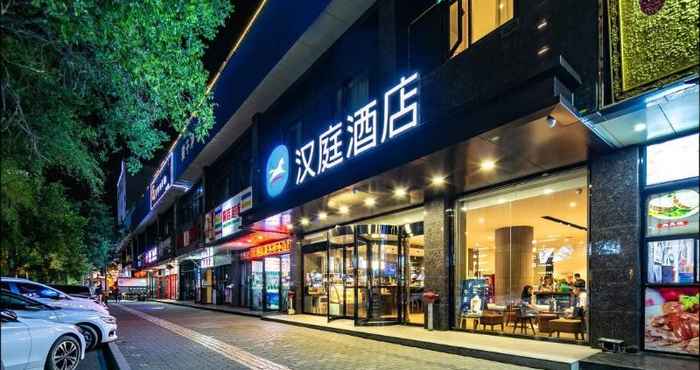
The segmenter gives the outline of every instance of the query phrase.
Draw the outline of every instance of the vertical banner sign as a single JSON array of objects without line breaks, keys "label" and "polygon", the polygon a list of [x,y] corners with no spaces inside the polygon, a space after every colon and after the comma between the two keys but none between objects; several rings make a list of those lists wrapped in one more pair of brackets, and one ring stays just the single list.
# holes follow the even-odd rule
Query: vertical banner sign
[{"label": "vertical banner sign", "polygon": [[172,153],[171,152],[156,173],[149,187],[150,193],[150,208],[152,209],[156,205],[171,186],[172,185],[173,167]]},{"label": "vertical banner sign", "polygon": [[205,241],[206,243],[210,242],[214,240],[213,221],[213,216],[214,212],[210,211],[205,214],[204,225]]}]

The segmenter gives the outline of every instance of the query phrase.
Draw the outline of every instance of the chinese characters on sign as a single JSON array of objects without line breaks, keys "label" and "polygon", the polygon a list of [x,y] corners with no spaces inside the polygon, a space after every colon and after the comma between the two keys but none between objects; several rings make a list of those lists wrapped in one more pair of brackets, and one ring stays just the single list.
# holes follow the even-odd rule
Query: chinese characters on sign
[{"label": "chinese characters on sign", "polygon": [[377,99],[373,100],[352,114],[347,116],[344,122],[338,122],[330,125],[317,139],[313,139],[307,142],[295,151],[296,177],[296,185],[300,185],[312,178],[320,175],[328,170],[341,164],[344,160],[353,158],[366,151],[376,147],[413,128],[419,124],[419,111],[418,100],[419,76],[417,72],[408,77],[402,77],[397,85],[388,90],[383,97],[381,110],[382,114],[381,137],[378,126]]},{"label": "chinese characters on sign", "polygon": [[241,259],[246,260],[256,259],[268,256],[281,254],[288,253],[291,249],[291,240],[287,239],[284,240],[265,245],[253,247],[246,251],[242,254]]},{"label": "chinese characters on sign", "polygon": [[158,249],[159,248],[155,247],[146,252],[145,257],[145,263],[147,264],[154,263],[158,258]]},{"label": "chinese characters on sign", "polygon": [[162,167],[157,171],[155,176],[154,176],[149,188],[150,192],[150,207],[153,208],[172,185],[172,175],[173,169],[172,152],[163,163]]},{"label": "chinese characters on sign", "polygon": [[200,268],[209,268],[214,266],[214,254],[212,246],[204,249],[200,255]]},{"label": "chinese characters on sign", "polygon": [[242,220],[240,214],[252,208],[252,187],[249,187],[226,201],[205,215],[205,241],[210,242],[230,235],[240,230]]}]

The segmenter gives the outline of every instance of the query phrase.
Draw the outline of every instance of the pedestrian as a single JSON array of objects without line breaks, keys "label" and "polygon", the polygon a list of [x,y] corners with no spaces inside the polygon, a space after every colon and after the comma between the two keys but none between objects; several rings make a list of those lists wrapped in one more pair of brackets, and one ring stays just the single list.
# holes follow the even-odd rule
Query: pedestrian
[{"label": "pedestrian", "polygon": [[103,300],[106,306],[108,306],[109,299],[111,292],[109,287],[107,287],[103,292]]},{"label": "pedestrian", "polygon": [[115,285],[113,292],[113,295],[114,293],[116,303],[120,303],[120,294],[119,287]]}]

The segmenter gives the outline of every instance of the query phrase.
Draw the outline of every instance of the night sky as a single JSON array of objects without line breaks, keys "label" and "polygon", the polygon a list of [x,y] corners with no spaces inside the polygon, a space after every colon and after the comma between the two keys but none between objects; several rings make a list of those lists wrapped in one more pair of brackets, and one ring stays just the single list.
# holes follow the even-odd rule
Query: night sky
[{"label": "night sky", "polygon": [[[250,0],[238,1],[230,0],[234,5],[234,12],[226,19],[225,24],[219,31],[216,38],[206,44],[208,44],[203,61],[205,69],[210,73],[210,80],[218,70],[226,58],[231,49],[252,17],[255,11],[262,0]],[[113,213],[116,218],[116,183],[118,179],[120,167],[120,163],[123,156],[123,152],[119,152],[111,156],[105,166],[105,190],[103,199],[107,204],[111,205]],[[155,155],[154,159],[143,164],[152,168],[157,166],[169,147],[171,143],[164,143],[163,148]],[[159,127],[170,134],[173,141],[178,134],[168,126],[166,127]],[[82,194],[86,194],[83,190],[78,192]]]}]

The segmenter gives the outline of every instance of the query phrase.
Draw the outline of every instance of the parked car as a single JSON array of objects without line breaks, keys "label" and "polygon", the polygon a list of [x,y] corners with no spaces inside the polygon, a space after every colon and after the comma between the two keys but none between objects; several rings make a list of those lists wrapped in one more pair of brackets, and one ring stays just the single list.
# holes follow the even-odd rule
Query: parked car
[{"label": "parked car", "polygon": [[47,285],[20,278],[1,277],[0,280],[0,288],[35,299],[41,302],[52,306],[77,308],[94,310],[104,314],[109,314],[107,308],[102,304],[89,299],[74,297],[59,290],[52,288]]},{"label": "parked car", "polygon": [[84,298],[94,300],[96,300],[96,296],[91,288],[86,286],[78,285],[67,285],[51,284],[47,284],[51,287],[55,289],[68,294],[73,297]]},{"label": "parked car", "polygon": [[0,313],[0,341],[1,353],[0,360],[3,369],[8,370],[74,370],[85,356],[85,343],[83,337],[76,326],[38,319],[18,318],[14,311],[3,310]]},{"label": "parked car", "polygon": [[0,290],[0,309],[14,311],[19,318],[43,319],[56,322],[77,325],[85,340],[86,350],[90,350],[100,343],[105,343],[113,341],[117,339],[117,320],[112,316],[103,314],[93,310],[79,309],[68,307],[62,308],[45,304],[34,299],[30,298],[4,290]]}]

